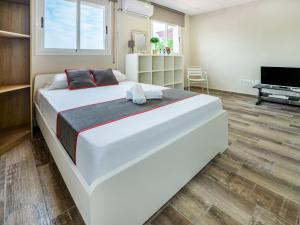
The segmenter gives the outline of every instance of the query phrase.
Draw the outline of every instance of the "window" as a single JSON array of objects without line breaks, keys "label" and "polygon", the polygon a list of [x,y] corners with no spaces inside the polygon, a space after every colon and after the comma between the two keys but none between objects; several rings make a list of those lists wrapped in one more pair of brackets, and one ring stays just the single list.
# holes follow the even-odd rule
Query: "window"
[{"label": "window", "polygon": [[[168,47],[171,49],[171,53],[178,54],[181,52],[180,41],[180,27],[175,25],[172,25],[161,22],[153,21],[152,24],[152,33],[153,37],[157,37],[161,40],[160,41],[157,48],[160,49],[164,49],[162,48]],[[154,48],[154,46],[151,47]]]},{"label": "window", "polygon": [[38,25],[39,27],[38,54],[109,54],[110,50],[109,41],[109,0],[42,0],[38,10],[41,19]]}]

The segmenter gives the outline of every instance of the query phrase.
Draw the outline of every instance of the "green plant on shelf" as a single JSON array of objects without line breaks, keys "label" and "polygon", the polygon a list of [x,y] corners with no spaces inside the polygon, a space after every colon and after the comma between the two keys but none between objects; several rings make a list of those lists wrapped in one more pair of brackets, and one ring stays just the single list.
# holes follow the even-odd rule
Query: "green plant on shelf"
[{"label": "green plant on shelf", "polygon": [[153,50],[153,54],[157,54],[157,52],[159,48],[158,47],[160,42],[161,42],[159,38],[155,37],[152,37],[150,40],[150,41],[153,45],[154,46]]}]

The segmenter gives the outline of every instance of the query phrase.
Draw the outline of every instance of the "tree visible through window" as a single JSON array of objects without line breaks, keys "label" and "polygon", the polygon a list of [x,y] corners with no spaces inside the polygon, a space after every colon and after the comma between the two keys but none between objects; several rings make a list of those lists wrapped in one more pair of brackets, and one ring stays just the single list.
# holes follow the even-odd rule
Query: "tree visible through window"
[{"label": "tree visible through window", "polygon": [[180,28],[179,26],[171,25],[165,23],[154,21],[152,23],[152,27],[153,37],[157,37],[161,40],[160,41],[157,46],[158,49],[165,49],[163,48],[168,47],[171,49],[171,53],[179,54],[180,50]]}]

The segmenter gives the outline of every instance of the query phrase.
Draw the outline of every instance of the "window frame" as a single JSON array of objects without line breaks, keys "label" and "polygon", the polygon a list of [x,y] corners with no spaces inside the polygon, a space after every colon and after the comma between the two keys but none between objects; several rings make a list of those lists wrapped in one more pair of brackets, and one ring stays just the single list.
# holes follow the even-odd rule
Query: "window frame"
[{"label": "window frame", "polygon": [[[182,39],[182,27],[178,25],[169,23],[163,21],[155,20],[151,20],[151,37],[153,37],[154,33],[153,29],[153,25],[156,21],[156,23],[160,23],[165,25],[165,45],[167,42],[167,38],[168,26],[173,26],[178,27],[179,37],[179,52],[177,53],[172,53],[170,54],[177,55],[181,55],[182,53],[182,44],[183,46]],[[152,51],[152,47],[151,45],[151,49]]]},{"label": "window frame", "polygon": [[101,50],[94,49],[80,49],[80,2],[85,0],[76,0],[77,4],[76,19],[76,44],[78,49],[73,49],[51,48],[45,48],[45,30],[43,26],[42,28],[42,23],[45,17],[45,0],[41,0],[37,2],[36,10],[37,14],[36,29],[37,30],[36,53],[38,55],[111,55],[111,28],[112,30],[111,21],[111,12],[112,8],[110,0],[98,0],[100,5],[102,3],[105,8],[105,13],[104,32],[104,43],[105,49]]}]

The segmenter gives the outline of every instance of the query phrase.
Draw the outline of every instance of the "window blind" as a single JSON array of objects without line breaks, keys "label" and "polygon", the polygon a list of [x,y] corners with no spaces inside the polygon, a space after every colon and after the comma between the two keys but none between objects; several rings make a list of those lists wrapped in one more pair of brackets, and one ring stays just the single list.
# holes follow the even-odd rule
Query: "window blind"
[{"label": "window blind", "polygon": [[150,18],[153,20],[155,20],[168,23],[170,24],[177,25],[183,27],[185,26],[185,14],[181,12],[171,9],[167,7],[152,3],[154,6],[154,13],[152,17]]}]

